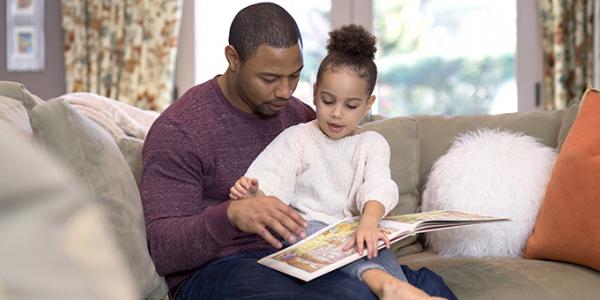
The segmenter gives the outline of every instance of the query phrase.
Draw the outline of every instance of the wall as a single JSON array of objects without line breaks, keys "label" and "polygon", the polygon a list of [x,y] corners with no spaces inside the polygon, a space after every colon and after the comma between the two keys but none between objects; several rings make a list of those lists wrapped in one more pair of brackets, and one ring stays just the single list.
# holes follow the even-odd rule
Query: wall
[{"label": "wall", "polygon": [[[66,89],[63,49],[63,39],[61,18],[61,5],[59,0],[45,1],[44,9],[45,11],[44,22],[45,46],[46,53],[44,70],[39,72],[6,72],[6,1],[2,0],[0,6],[0,80],[21,82],[33,93],[44,99],[49,99],[64,94]],[[193,0],[184,0],[179,41],[180,48],[176,61],[177,67],[175,78],[179,94],[191,87],[194,81],[193,27]]]},{"label": "wall", "polygon": [[195,0],[183,0],[182,16],[178,41],[178,51],[176,61],[176,68],[175,81],[178,96],[182,95],[186,90],[195,85],[195,75],[194,36],[194,4]]},{"label": "wall", "polygon": [[6,67],[7,63],[6,58],[6,1],[2,1],[0,7],[0,80],[21,82],[33,93],[44,99],[55,97],[65,93],[65,70],[64,66],[61,15],[61,7],[59,1],[45,1],[44,8],[44,24],[45,46],[46,53],[45,60],[45,67],[43,71],[35,72],[7,72]]}]

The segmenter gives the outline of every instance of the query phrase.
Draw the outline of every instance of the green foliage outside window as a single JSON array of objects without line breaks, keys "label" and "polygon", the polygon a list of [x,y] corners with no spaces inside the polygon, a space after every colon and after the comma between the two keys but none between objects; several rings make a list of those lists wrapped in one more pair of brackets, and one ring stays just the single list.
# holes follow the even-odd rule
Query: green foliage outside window
[{"label": "green foliage outside window", "polygon": [[378,42],[378,54],[379,82],[378,86],[379,114],[386,116],[429,114],[441,114],[448,115],[489,113],[496,96],[504,84],[514,82],[515,60],[513,50],[493,55],[485,54],[478,57],[471,57],[467,55],[440,55],[448,54],[441,44],[437,50],[432,48],[432,35],[441,30],[448,35],[441,35],[444,42],[452,42],[449,36],[458,34],[468,26],[464,21],[480,12],[491,13],[481,2],[471,6],[461,6],[455,1],[380,0],[376,2],[375,25]]}]

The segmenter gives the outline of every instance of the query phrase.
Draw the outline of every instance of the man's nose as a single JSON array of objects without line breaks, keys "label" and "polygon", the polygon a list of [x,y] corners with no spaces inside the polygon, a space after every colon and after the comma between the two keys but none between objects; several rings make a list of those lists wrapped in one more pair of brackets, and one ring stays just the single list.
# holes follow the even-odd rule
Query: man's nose
[{"label": "man's nose", "polygon": [[289,79],[282,79],[276,89],[274,94],[277,98],[284,99],[289,99],[293,93]]}]

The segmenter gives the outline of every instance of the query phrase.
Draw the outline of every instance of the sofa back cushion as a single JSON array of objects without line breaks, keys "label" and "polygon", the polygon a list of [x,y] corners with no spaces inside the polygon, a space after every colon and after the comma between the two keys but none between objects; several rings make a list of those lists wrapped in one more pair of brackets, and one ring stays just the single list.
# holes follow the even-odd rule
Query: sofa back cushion
[{"label": "sofa back cushion", "polygon": [[35,107],[31,114],[31,122],[35,137],[40,143],[73,170],[92,196],[93,202],[97,208],[105,211],[121,251],[123,252],[135,281],[137,292],[145,298],[154,299],[161,299],[167,294],[167,287],[165,281],[157,274],[148,252],[144,220],[140,197],[135,180],[126,162],[115,143],[106,131],[90,120],[81,116],[67,103],[61,99],[54,99]]},{"label": "sofa back cushion", "polygon": [[37,96],[28,91],[23,84],[15,82],[5,81],[0,81],[0,95],[20,101],[26,109],[28,113],[37,105],[45,103],[44,101]]},{"label": "sofa back cushion", "polygon": [[128,164],[131,171],[135,179],[138,188],[140,188],[142,167],[143,167],[142,154],[143,145],[144,141],[140,139],[132,137],[127,137],[117,140],[117,145],[123,156]]},{"label": "sofa back cushion", "polygon": [[397,117],[368,123],[363,126],[364,129],[376,131],[386,138],[390,147],[390,151],[391,155],[390,160],[391,176],[398,186],[399,198],[398,205],[391,211],[390,215],[396,215],[416,212],[419,204],[419,196],[417,190],[419,150],[417,131],[417,124],[414,118],[410,117]]},{"label": "sofa back cushion", "polygon": [[438,158],[447,152],[456,136],[467,132],[485,128],[494,129],[503,129],[518,133],[522,133],[535,138],[541,143],[553,148],[557,147],[558,141],[558,136],[565,113],[564,109],[551,112],[543,111],[524,112],[495,115],[456,116],[452,117],[438,116],[419,116],[415,117],[418,124],[419,152],[418,190],[422,191],[432,166]]},{"label": "sofa back cushion", "polygon": [[[385,119],[368,123],[363,126],[364,129],[376,131],[385,137],[390,147],[391,154],[390,161],[391,175],[398,187],[399,197],[398,205],[390,212],[390,215],[397,215],[417,212],[420,200],[419,194],[417,190],[418,175],[419,150],[416,119],[409,117],[395,117],[397,118]],[[416,242],[416,237],[411,237],[393,244],[393,249],[398,256],[417,252],[421,250],[420,245]]]},{"label": "sofa back cushion", "polygon": [[12,127],[16,129],[21,133],[25,135],[31,135],[32,131],[28,115],[26,109],[20,101],[0,95],[0,120],[6,123]]},{"label": "sofa back cushion", "polygon": [[559,129],[557,150],[560,150],[571,128],[578,113],[580,106],[580,101],[572,101],[567,108],[565,113],[563,119],[560,130]]}]

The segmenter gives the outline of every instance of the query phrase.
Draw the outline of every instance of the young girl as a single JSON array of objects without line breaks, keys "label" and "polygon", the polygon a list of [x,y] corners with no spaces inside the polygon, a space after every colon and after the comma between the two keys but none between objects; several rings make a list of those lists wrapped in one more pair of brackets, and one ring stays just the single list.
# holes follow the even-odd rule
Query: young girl
[{"label": "young girl", "polygon": [[357,124],[368,112],[375,100],[372,94],[376,81],[377,69],[373,60],[376,49],[374,37],[360,26],[350,25],[331,32],[327,48],[328,54],[321,63],[314,86],[314,103],[316,107],[316,120],[291,127],[281,133],[256,159],[249,168],[245,176],[239,179],[230,190],[230,197],[235,200],[263,195],[275,196],[298,210],[309,221],[308,234],[315,232],[327,225],[353,215],[361,215],[360,222],[353,238],[344,246],[344,250],[350,250],[355,244],[361,256],[366,249],[368,259],[361,259],[341,269],[363,280],[378,297],[384,299],[415,299],[428,298],[427,294],[407,283],[406,277],[392,252],[386,249],[378,251],[378,241],[383,240],[389,249],[389,240],[378,228],[379,221],[396,206],[398,199],[397,186],[391,178],[389,165],[390,149],[385,139],[378,133],[361,129]]}]

